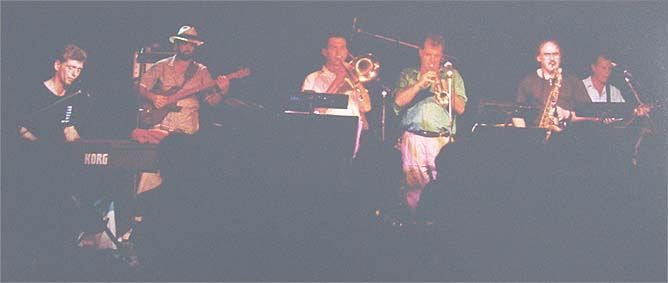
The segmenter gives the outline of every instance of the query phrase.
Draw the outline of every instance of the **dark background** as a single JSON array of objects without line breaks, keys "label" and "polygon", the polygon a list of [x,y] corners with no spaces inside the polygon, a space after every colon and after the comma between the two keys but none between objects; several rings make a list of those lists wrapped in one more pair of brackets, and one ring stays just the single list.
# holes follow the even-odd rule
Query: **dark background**
[{"label": "dark background", "polygon": [[[534,54],[537,43],[546,38],[558,39],[562,48],[562,64],[567,71],[583,78],[588,74],[590,57],[595,50],[607,48],[615,61],[633,73],[635,85],[642,99],[648,102],[666,97],[668,76],[665,70],[667,61],[666,3],[662,1],[634,2],[500,2],[339,2],[166,2],[2,2],[2,103],[3,117],[14,114],[13,101],[19,97],[22,86],[52,75],[53,54],[68,42],[75,42],[88,52],[89,58],[82,79],[95,99],[93,129],[83,134],[89,137],[125,138],[135,123],[135,96],[131,90],[133,52],[156,43],[169,50],[168,38],[183,24],[195,25],[206,44],[198,50],[198,59],[209,66],[213,74],[229,73],[243,66],[251,67],[252,77],[232,82],[232,95],[276,110],[280,109],[288,96],[297,93],[306,74],[320,68],[323,62],[320,50],[328,32],[350,33],[354,16],[361,30],[417,44],[427,30],[442,33],[446,40],[446,53],[455,57],[453,62],[464,78],[469,99],[468,110],[462,119],[460,129],[468,129],[476,119],[478,98],[513,101],[519,80],[537,67]],[[392,88],[401,68],[418,64],[417,50],[358,32],[349,44],[352,55],[361,55],[371,51],[381,63],[380,82]],[[374,83],[370,83],[375,111],[370,115],[373,128],[379,128],[380,93]],[[611,81],[621,89],[628,101],[633,100],[619,72],[614,73]]]},{"label": "dark background", "polygon": [[[634,73],[634,83],[643,101],[665,100],[667,89],[668,4],[664,1],[644,2],[331,2],[2,2],[2,93],[3,245],[8,237],[7,223],[15,223],[11,208],[22,204],[7,197],[14,183],[6,180],[15,171],[10,136],[16,134],[11,121],[27,113],[17,107],[25,88],[52,76],[54,54],[66,43],[75,42],[90,54],[81,78],[94,99],[92,114],[82,131],[83,138],[128,139],[136,118],[136,97],[132,90],[132,61],[134,52],[156,43],[169,50],[168,38],[184,24],[195,25],[206,44],[198,49],[198,60],[207,65],[213,74],[225,74],[247,65],[252,71],[251,77],[233,81],[230,95],[259,104],[278,113],[289,96],[298,93],[304,77],[324,64],[320,51],[328,32],[350,33],[354,16],[362,30],[417,44],[428,30],[444,34],[447,52],[464,79],[469,103],[458,127],[465,134],[477,120],[478,99],[513,101],[519,80],[536,69],[535,50],[539,41],[552,37],[561,43],[563,68],[582,79],[588,75],[590,58],[597,49],[608,49],[616,63]],[[596,166],[612,164],[613,155],[585,153],[589,148],[574,150],[569,157],[590,166],[573,166],[571,182],[556,182],[525,173],[543,168],[527,161],[529,149],[504,144],[504,139],[484,138],[470,153],[480,159],[466,157],[448,164],[466,169],[473,184],[449,186],[445,196],[433,197],[452,226],[441,226],[443,238],[436,237],[418,246],[415,234],[378,232],[371,228],[364,241],[340,240],[340,247],[313,235],[354,235],[355,229],[328,228],[295,220],[286,211],[323,205],[337,212],[352,204],[319,190],[310,190],[319,179],[307,173],[322,168],[295,158],[291,163],[264,163],[238,156],[278,155],[277,161],[289,160],[290,149],[270,145],[272,136],[284,128],[249,124],[265,131],[261,135],[232,137],[233,148],[251,148],[225,157],[231,168],[206,151],[220,185],[201,215],[234,217],[240,211],[253,217],[238,217],[231,227],[241,228],[218,231],[200,221],[183,220],[214,235],[211,242],[187,239],[174,246],[198,244],[202,253],[183,258],[212,265],[182,270],[180,265],[164,275],[171,282],[185,275],[186,281],[236,279],[230,281],[322,281],[430,281],[556,281],[661,281],[665,279],[666,151],[665,110],[652,112],[659,131],[642,148],[645,158],[636,180],[620,175],[611,180]],[[402,67],[418,65],[417,50],[362,34],[355,34],[348,47],[354,56],[372,52],[381,63],[380,84],[392,87]],[[360,175],[389,175],[387,167],[399,167],[401,158],[386,162],[399,153],[394,151],[385,159],[368,159],[370,170],[361,170]],[[378,133],[381,102],[378,83],[370,83],[374,110],[369,116],[373,133]],[[621,89],[627,101],[635,101],[618,71],[613,73],[612,82]],[[225,265],[216,260],[199,258],[200,254],[223,257]],[[318,213],[300,218],[319,223]],[[194,182],[205,190],[214,185]],[[305,152],[296,141],[293,148]],[[341,265],[331,268],[329,259]],[[184,198],[172,197],[177,204]],[[304,188],[312,194],[301,195]],[[324,275],[319,268],[333,273]]]}]

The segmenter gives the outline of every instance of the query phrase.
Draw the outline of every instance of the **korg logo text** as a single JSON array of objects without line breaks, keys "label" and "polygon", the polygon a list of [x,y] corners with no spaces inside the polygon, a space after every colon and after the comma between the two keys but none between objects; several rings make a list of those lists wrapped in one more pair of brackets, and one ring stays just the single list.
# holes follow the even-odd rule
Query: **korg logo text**
[{"label": "korg logo text", "polygon": [[108,165],[108,153],[85,153],[84,156],[84,165]]}]

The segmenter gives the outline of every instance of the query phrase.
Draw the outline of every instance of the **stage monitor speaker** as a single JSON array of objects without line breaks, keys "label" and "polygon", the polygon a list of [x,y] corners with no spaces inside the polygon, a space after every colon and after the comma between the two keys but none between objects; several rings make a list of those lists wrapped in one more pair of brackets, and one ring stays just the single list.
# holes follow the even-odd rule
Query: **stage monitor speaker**
[{"label": "stage monitor speaker", "polygon": [[174,55],[176,53],[172,51],[153,51],[151,47],[146,47],[134,52],[133,61],[133,66],[132,79],[138,79],[156,62],[160,60]]}]

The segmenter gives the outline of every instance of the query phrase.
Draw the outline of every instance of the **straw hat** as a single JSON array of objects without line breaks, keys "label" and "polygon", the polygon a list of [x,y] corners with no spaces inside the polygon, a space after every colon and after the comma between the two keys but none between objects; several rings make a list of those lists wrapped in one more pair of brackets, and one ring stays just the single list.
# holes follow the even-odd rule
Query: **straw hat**
[{"label": "straw hat", "polygon": [[200,46],[204,44],[204,41],[200,40],[198,34],[197,30],[193,27],[192,26],[184,25],[179,30],[176,35],[169,37],[169,41],[173,44],[175,43],[175,40],[179,40],[192,43],[196,45],[196,46]]}]

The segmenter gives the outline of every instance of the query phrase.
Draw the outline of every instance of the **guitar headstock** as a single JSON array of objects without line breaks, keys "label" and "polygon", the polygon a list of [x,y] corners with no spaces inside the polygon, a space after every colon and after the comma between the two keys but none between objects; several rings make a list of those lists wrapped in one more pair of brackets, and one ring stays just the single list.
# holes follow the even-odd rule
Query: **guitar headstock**
[{"label": "guitar headstock", "polygon": [[250,75],[251,73],[250,68],[246,67],[245,67],[227,75],[226,76],[231,79],[238,79],[246,77]]}]

